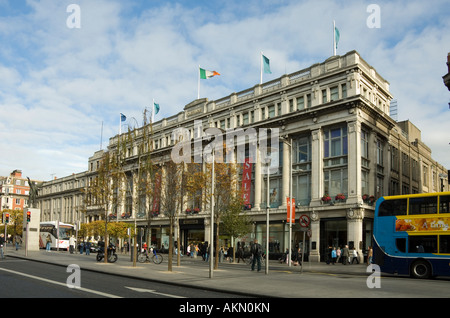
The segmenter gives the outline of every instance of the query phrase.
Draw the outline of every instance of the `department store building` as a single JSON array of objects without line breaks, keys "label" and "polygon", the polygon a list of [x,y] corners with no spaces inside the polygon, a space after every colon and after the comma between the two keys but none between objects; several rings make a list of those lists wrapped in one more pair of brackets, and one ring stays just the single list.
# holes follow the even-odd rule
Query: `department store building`
[{"label": "department store building", "polygon": [[[173,132],[182,127],[193,142],[207,127],[215,127],[225,131],[250,128],[260,131],[264,128],[277,129],[279,136],[277,168],[269,175],[269,196],[267,196],[267,177],[262,160],[255,160],[251,167],[251,184],[248,204],[242,213],[250,215],[253,221],[253,232],[236,240],[247,244],[256,237],[264,247],[266,240],[266,208],[269,204],[269,249],[274,258],[289,247],[289,228],[286,199],[291,191],[296,203],[295,221],[292,225],[292,246],[303,246],[304,230],[306,234],[305,251],[311,261],[323,260],[329,248],[347,245],[355,248],[362,256],[371,244],[375,200],[384,195],[429,192],[448,190],[448,170],[431,158],[431,149],[422,142],[420,130],[409,121],[397,122],[390,116],[390,104],[393,97],[389,91],[389,83],[354,50],[342,56],[333,56],[324,61],[299,71],[216,100],[198,99],[186,105],[183,111],[154,123],[152,127],[153,161],[163,167],[163,163],[170,160],[176,138]],[[79,191],[89,184],[105,151],[117,150],[118,135],[110,139],[107,150],[100,150],[90,157],[88,171],[44,183],[40,198],[42,220],[60,220],[66,222],[87,222],[105,218],[95,207],[85,207]],[[186,201],[178,221],[180,237],[175,239],[185,247],[189,244],[208,241],[210,234],[210,209],[206,203]],[[163,211],[156,211],[148,229],[146,215],[126,201],[113,212],[118,220],[134,223],[151,234],[151,243],[159,247],[168,245],[169,220]],[[125,168],[131,176],[136,166],[132,164],[138,148],[130,147],[126,154],[130,163]],[[299,218],[305,214],[309,223],[307,227],[299,225]],[[231,245],[230,237],[222,236],[220,245]],[[261,156],[260,144],[256,143],[257,157]]]}]

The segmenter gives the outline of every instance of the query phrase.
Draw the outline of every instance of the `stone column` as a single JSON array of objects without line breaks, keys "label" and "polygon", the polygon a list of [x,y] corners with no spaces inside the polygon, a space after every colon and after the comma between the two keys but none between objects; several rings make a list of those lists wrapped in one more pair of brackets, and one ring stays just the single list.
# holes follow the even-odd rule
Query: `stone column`
[{"label": "stone column", "polygon": [[[310,262],[320,262],[320,252],[319,248],[320,244],[320,220],[319,216],[317,212],[313,210],[310,215],[311,223],[310,228],[311,226],[311,231],[312,235],[310,239],[311,241],[311,248],[309,258]],[[315,249],[314,247],[315,244]]]},{"label": "stone column", "polygon": [[286,203],[286,198],[289,197],[290,175],[290,169],[291,165],[290,158],[291,154],[290,153],[290,146],[283,142],[283,157],[282,178],[282,195],[281,200],[282,200],[280,208],[287,208]]},{"label": "stone column", "polygon": [[362,245],[363,237],[363,227],[364,209],[360,208],[349,208],[347,211],[347,234],[348,242],[352,241],[354,242],[354,246],[359,256],[359,261],[363,263],[363,254],[361,249]]},{"label": "stone column", "polygon": [[348,131],[347,133],[348,145],[348,192],[349,190],[347,203],[358,203],[358,200],[361,196],[361,123],[357,121],[348,124]]},{"label": "stone column", "polygon": [[323,140],[321,128],[316,130],[312,131],[312,145],[311,143],[312,151],[312,156],[311,179],[311,205],[320,205],[321,199],[322,194],[323,196]]}]

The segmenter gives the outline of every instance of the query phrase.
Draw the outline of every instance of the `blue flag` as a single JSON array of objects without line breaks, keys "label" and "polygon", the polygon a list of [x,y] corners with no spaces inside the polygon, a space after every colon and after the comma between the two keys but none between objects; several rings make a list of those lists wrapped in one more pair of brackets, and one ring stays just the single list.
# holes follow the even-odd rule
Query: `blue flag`
[{"label": "blue flag", "polygon": [[159,104],[155,103],[154,104],[155,114],[157,114],[158,113],[160,108]]},{"label": "blue flag", "polygon": [[126,121],[126,116],[124,114],[120,113],[121,117],[121,122]]}]

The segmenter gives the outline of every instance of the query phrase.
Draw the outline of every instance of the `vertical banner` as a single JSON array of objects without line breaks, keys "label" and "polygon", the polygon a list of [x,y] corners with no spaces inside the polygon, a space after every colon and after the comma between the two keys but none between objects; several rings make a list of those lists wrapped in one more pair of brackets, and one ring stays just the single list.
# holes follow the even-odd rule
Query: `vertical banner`
[{"label": "vertical banner", "polygon": [[156,176],[155,181],[155,187],[153,197],[152,208],[152,212],[159,212],[160,210],[160,202],[161,184],[161,175],[159,172]]},{"label": "vertical banner", "polygon": [[290,223],[292,218],[292,223],[295,223],[295,200],[293,197],[292,200],[288,197],[286,198],[287,202],[287,223]]},{"label": "vertical banner", "polygon": [[250,204],[251,184],[252,167],[252,163],[250,162],[249,158],[245,158],[245,161],[243,165],[242,187],[243,191],[243,200],[245,205],[246,205]]}]

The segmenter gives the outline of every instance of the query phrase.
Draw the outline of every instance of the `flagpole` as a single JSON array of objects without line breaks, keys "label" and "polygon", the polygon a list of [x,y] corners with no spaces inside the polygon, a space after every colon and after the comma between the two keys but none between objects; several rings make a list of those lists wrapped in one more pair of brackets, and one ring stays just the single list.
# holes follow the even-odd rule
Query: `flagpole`
[{"label": "flagpole", "polygon": [[200,64],[198,67],[198,98],[196,99],[200,99]]},{"label": "flagpole", "polygon": [[333,20],[333,55],[336,56],[336,33],[335,24],[335,20]]},{"label": "flagpole", "polygon": [[121,134],[121,127],[122,117],[120,113],[119,116],[119,138]]}]

